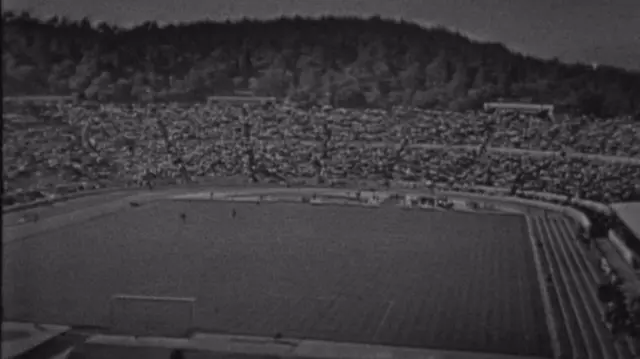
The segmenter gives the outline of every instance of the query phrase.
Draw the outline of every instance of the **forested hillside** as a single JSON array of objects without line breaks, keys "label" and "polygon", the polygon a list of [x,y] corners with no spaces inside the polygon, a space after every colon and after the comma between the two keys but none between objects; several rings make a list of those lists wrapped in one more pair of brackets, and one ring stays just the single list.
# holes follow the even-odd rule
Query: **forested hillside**
[{"label": "forested hillside", "polygon": [[129,30],[103,24],[94,27],[87,19],[76,23],[63,18],[40,20],[25,14],[3,13],[3,95],[72,95],[82,98],[105,101],[196,99],[209,95],[222,95],[249,88],[257,95],[269,95],[301,102],[324,103],[345,107],[385,107],[396,104],[457,110],[475,108],[485,101],[500,98],[523,98],[550,103],[601,116],[640,113],[640,74],[615,68],[565,64],[516,54],[499,44],[479,43],[441,28],[425,29],[413,24],[378,19],[332,18],[315,19],[292,18],[266,22],[250,21],[218,23],[202,22],[160,27],[151,21]]}]

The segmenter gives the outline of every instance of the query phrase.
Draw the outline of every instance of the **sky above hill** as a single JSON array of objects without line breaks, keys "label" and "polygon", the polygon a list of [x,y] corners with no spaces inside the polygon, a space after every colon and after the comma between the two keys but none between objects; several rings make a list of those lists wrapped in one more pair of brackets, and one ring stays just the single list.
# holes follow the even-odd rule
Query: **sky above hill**
[{"label": "sky above hill", "polygon": [[36,15],[45,16],[56,14],[78,19],[86,16],[93,20],[100,20],[127,26],[150,20],[162,22],[182,22],[209,18],[213,20],[236,19],[244,16],[262,19],[296,15],[307,16],[332,15],[367,16],[378,15],[390,18],[401,18],[424,25],[442,25],[461,32],[475,39],[504,43],[511,49],[546,58],[557,57],[565,61],[607,64],[640,70],[640,0],[108,0],[2,0],[4,10],[29,10]]}]

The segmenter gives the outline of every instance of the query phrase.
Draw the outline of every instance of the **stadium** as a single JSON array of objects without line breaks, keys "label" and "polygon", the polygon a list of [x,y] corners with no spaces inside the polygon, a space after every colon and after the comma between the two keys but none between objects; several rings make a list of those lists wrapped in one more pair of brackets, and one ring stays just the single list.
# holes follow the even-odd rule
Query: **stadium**
[{"label": "stadium", "polygon": [[90,9],[90,0],[70,6],[53,1],[3,3],[3,148],[2,359],[362,359],[628,359],[640,357],[640,217],[640,74],[628,59],[638,58],[631,1],[624,5],[546,7],[448,3],[359,1],[338,6],[333,2],[229,1],[175,6],[143,6],[141,1]]},{"label": "stadium", "polygon": [[[638,223],[629,204],[609,205],[630,200],[638,168],[632,155],[564,153],[501,146],[515,122],[530,124],[522,130],[532,139],[531,132],[553,130],[554,117],[539,113],[553,108],[536,105],[486,107],[485,120],[495,128],[477,128],[472,136],[459,113],[395,109],[394,118],[421,117],[427,124],[442,120],[465,127],[466,143],[441,144],[423,139],[431,135],[429,126],[406,123],[414,132],[371,126],[360,130],[359,139],[350,138],[355,129],[342,127],[336,116],[360,118],[382,127],[386,121],[384,112],[324,108],[315,110],[311,127],[306,113],[289,105],[257,103],[240,107],[209,101],[205,110],[219,115],[213,127],[186,110],[191,122],[127,119],[121,107],[101,106],[102,123],[86,122],[72,104],[58,104],[28,119],[40,131],[23,132],[24,115],[4,116],[6,129],[17,138],[42,144],[38,149],[57,153],[57,138],[51,138],[51,118],[70,118],[69,133],[80,133],[78,152],[96,154],[79,165],[63,167],[78,185],[28,191],[14,190],[3,197],[3,334],[8,358],[197,358],[632,358],[637,351],[631,332],[621,332],[619,294],[633,299],[636,281]],[[575,182],[592,176],[601,179],[600,171],[610,171],[618,181],[606,187],[596,182]],[[179,135],[193,128],[208,136],[218,136],[216,142]],[[58,163],[37,163],[40,181],[47,181],[47,167]],[[28,187],[17,175],[7,184],[9,189]],[[624,282],[607,297],[603,282]],[[169,119],[184,109],[159,107]],[[564,168],[571,176],[559,177],[557,168]],[[252,118],[239,124],[227,118]],[[456,126],[446,138],[458,138]],[[575,186],[582,192],[566,195]]]}]

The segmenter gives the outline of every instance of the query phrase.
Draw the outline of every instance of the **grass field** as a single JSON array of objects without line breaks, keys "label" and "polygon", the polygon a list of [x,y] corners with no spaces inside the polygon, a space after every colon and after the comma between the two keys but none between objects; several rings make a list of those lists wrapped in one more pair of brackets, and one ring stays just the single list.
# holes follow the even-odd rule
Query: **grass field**
[{"label": "grass field", "polygon": [[[192,201],[161,201],[4,245],[3,259],[3,303],[7,319],[78,325],[108,326],[109,297],[113,294],[196,297],[197,328],[216,332],[293,337],[418,347],[550,356],[551,352],[525,224],[521,217],[402,211],[395,208],[374,209],[278,203],[274,204]],[[238,212],[235,220],[229,216],[233,207]],[[186,224],[179,216],[186,213]]]}]

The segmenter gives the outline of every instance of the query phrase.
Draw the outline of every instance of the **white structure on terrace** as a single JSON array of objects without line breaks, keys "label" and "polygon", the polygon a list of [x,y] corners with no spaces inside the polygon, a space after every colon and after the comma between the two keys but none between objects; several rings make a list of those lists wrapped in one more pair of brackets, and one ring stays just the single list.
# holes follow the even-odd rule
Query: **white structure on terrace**
[{"label": "white structure on terrace", "polygon": [[277,99],[274,97],[245,96],[244,96],[209,96],[207,99],[207,103],[211,104],[216,103],[241,104],[255,104],[274,103]]},{"label": "white structure on terrace", "polygon": [[625,203],[616,203],[611,205],[613,210],[623,222],[627,225],[634,235],[640,238],[640,202],[627,202]]},{"label": "white structure on terrace", "polygon": [[532,113],[540,113],[545,112],[551,116],[553,115],[554,111],[554,105],[548,104],[521,103],[508,102],[489,102],[484,104],[484,110],[487,111],[493,110],[498,111],[502,111]]}]

